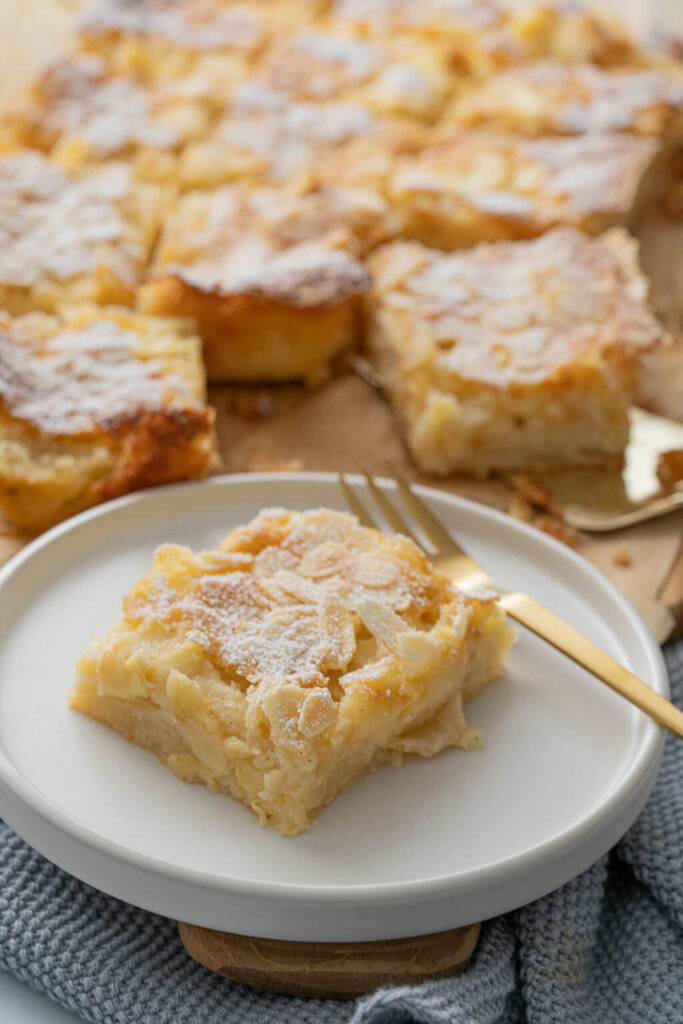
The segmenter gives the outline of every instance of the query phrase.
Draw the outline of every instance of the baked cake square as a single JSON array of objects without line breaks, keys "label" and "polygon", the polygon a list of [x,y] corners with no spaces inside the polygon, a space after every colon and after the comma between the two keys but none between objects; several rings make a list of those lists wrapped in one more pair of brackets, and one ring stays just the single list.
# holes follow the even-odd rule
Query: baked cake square
[{"label": "baked cake square", "polygon": [[506,12],[501,34],[504,40],[498,50],[514,62],[520,59],[550,57],[569,63],[591,63],[603,67],[637,67],[646,64],[648,55],[630,34],[624,22],[609,16],[605,10],[590,10],[589,5],[542,0],[538,3],[521,5]]},{"label": "baked cake square", "polygon": [[322,101],[339,100],[360,102],[380,113],[413,117],[430,122],[437,118],[452,90],[454,75],[448,63],[448,52],[436,42],[419,38],[374,38],[332,22],[304,28],[276,39],[256,64],[256,78],[273,88],[289,94],[292,99]]},{"label": "baked cake square", "polygon": [[646,56],[630,37],[621,24],[601,13],[586,10],[572,4],[555,5],[545,2],[512,6],[488,0],[380,0],[332,0],[330,11],[335,20],[381,36],[405,33],[424,35],[448,43],[452,66],[475,76],[483,76],[510,64],[534,57],[552,57],[571,62],[592,62],[604,66],[637,65],[645,61]]},{"label": "baked cake square", "polygon": [[319,375],[335,357],[357,339],[358,297],[369,287],[369,277],[358,257],[385,235],[386,203],[372,191],[325,187],[298,192],[233,185],[206,192],[187,192],[165,226],[148,282],[139,296],[145,312],[195,317],[200,326],[208,375],[210,380],[246,382],[310,379]]},{"label": "baked cake square", "polygon": [[337,22],[349,24],[381,36],[394,34],[403,31],[423,32],[438,35],[448,34],[467,35],[473,32],[478,33],[500,27],[505,21],[505,9],[493,0],[428,0],[417,3],[412,0],[331,0],[329,14]]},{"label": "baked cake square", "polygon": [[[281,184],[300,174],[317,173],[323,161],[329,161],[338,173],[339,161],[349,166],[348,179],[381,188],[387,168],[398,153],[416,150],[423,143],[425,129],[410,119],[379,115],[357,102],[294,100],[286,93],[257,80],[244,82],[233,91],[226,112],[213,129],[210,137],[188,146],[179,163],[180,182],[184,188],[208,188],[238,180],[262,184]],[[377,164],[382,168],[380,178],[374,169]]]},{"label": "baked cake square", "polygon": [[174,179],[177,152],[190,141],[204,136],[211,122],[205,104],[192,95],[185,95],[176,79],[146,85],[128,76],[110,74],[103,59],[91,54],[62,59],[50,65],[12,106],[0,115],[0,150],[37,149],[50,154],[59,163],[72,167],[109,158],[134,159],[136,171],[144,178],[153,180]]},{"label": "baked cake square", "polygon": [[0,313],[0,510],[23,529],[40,530],[87,507],[136,489],[204,476],[216,463],[214,411],[204,405],[204,376],[199,339],[181,322],[145,317],[120,308],[74,307],[63,320],[44,313],[30,313],[14,319]]},{"label": "baked cake square", "polygon": [[530,139],[510,134],[476,130],[444,132],[439,140],[416,154],[394,163],[388,182],[388,196],[401,221],[400,234],[427,245],[450,250],[486,241],[534,237],[559,224],[571,224],[593,234],[619,223],[634,222],[657,190],[662,162],[660,145],[653,139],[618,133]]},{"label": "baked cake square", "polygon": [[446,118],[452,122],[469,127],[483,126],[532,136],[552,134],[573,135],[591,132],[625,132],[656,137],[667,145],[676,145],[683,136],[683,82],[655,70],[643,69],[607,69],[588,64],[568,64],[553,60],[537,60],[518,65],[491,76],[455,98]]},{"label": "baked cake square", "polygon": [[634,390],[638,355],[660,343],[663,331],[646,304],[647,284],[637,265],[637,244],[619,227],[595,239],[566,226],[531,241],[485,243],[463,253],[447,254],[408,242],[396,242],[377,251],[369,260],[374,283],[367,301],[367,341],[416,464],[425,472],[439,475],[463,472],[484,476],[502,470],[620,465],[628,436],[627,408]]},{"label": "baked cake square", "polygon": [[80,26],[80,43],[86,50],[101,55],[116,71],[148,78],[207,74],[217,83],[229,84],[244,77],[256,55],[268,44],[272,34],[307,21],[316,11],[315,4],[308,0],[252,0],[230,3],[220,0],[98,0],[93,9],[82,20]]},{"label": "baked cake square", "polygon": [[70,172],[36,151],[29,151],[0,157],[0,308],[14,315],[36,310],[54,312],[62,302],[93,301],[103,304],[130,304],[140,283],[163,216],[165,189],[136,181],[128,164],[110,163],[97,168]]},{"label": "baked cake square", "polygon": [[284,835],[295,835],[311,825],[313,817],[340,793],[383,763],[399,763],[406,752],[430,757],[447,747],[476,748],[482,744],[480,733],[467,726],[461,705],[497,676],[514,635],[493,595],[468,597],[432,568],[412,541],[400,536],[392,539],[359,525],[353,516],[328,510],[293,512],[273,508],[227,536],[216,551],[196,552],[170,544],[158,549],[151,573],[143,577],[123,600],[123,619],[104,636],[91,642],[79,661],[70,704],[152,752],[184,781],[201,783],[245,803],[260,821]]}]

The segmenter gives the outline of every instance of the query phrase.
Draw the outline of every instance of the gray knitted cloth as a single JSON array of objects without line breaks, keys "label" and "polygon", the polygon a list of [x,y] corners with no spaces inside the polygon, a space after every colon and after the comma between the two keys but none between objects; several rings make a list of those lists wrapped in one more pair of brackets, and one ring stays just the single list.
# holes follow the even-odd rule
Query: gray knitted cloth
[{"label": "gray knitted cloth", "polygon": [[[383,990],[356,1003],[295,999],[261,993],[223,980],[197,965],[183,950],[174,923],[101,894],[48,863],[0,821],[0,965],[89,1021],[107,1024],[264,1024],[275,1021],[296,1024],[413,1024],[644,1024],[681,1024],[683,1020],[683,743],[669,736],[656,788],[639,820],[615,849],[582,875],[540,901],[485,924],[475,956],[464,976],[422,986]],[[683,707],[683,642],[667,651],[675,701]]]}]

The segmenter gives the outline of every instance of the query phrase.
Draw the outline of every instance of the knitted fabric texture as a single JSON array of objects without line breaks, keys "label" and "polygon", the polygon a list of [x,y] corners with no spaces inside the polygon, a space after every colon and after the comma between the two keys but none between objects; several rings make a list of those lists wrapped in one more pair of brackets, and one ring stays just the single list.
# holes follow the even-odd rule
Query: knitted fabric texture
[{"label": "knitted fabric texture", "polygon": [[[615,849],[579,877],[549,895],[517,911],[487,922],[473,959],[463,976],[420,986],[382,990],[355,1003],[296,999],[262,993],[217,977],[194,962],[183,950],[174,922],[117,901],[76,880],[37,854],[4,824],[0,822],[0,966],[77,1013],[86,1021],[108,1024],[338,1024],[638,1024],[680,1024],[683,1019],[683,742],[668,736],[656,787],[642,815]],[[683,707],[683,642],[666,651],[674,700]]]}]

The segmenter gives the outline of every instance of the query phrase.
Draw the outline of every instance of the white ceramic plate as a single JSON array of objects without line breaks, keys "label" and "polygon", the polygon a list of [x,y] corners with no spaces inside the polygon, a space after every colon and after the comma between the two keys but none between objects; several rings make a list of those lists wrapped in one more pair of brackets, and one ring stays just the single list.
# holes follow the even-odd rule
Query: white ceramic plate
[{"label": "white ceramic plate", "polygon": [[[0,812],[35,848],[78,877],[126,901],[189,922],[240,933],[299,940],[371,940],[432,932],[487,918],[536,898],[583,870],[617,840],[637,816],[653,784],[662,741],[660,730],[623,700],[533,636],[524,632],[509,656],[507,674],[468,707],[468,720],[483,729],[488,746],[481,752],[452,751],[377,772],[337,799],[306,834],[290,839],[259,827],[247,809],[227,798],[181,782],[149,754],[66,706],[75,660],[90,637],[107,629],[118,618],[120,598],[149,566],[154,548],[168,540],[207,549],[264,506],[345,508],[333,474],[237,475],[132,495],[80,515],[33,542],[0,573]],[[422,489],[434,510],[505,587],[523,587],[584,632],[661,693],[668,694],[662,656],[636,612],[606,579],[572,551],[509,517],[439,491]]]}]

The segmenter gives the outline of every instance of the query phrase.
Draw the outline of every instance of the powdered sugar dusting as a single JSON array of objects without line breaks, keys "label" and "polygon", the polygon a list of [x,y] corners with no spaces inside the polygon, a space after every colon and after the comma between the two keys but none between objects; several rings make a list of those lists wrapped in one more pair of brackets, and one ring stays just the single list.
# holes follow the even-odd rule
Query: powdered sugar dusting
[{"label": "powdered sugar dusting", "polygon": [[64,436],[88,433],[108,424],[125,422],[145,411],[176,406],[196,405],[196,401],[183,381],[167,374],[159,360],[136,357],[142,340],[136,332],[124,330],[112,321],[100,320],[80,329],[63,331],[53,334],[45,340],[30,335],[19,320],[14,328],[0,330],[0,401],[14,418],[29,422],[45,433]]},{"label": "powdered sugar dusting", "polygon": [[575,211],[580,214],[590,214],[605,211],[627,212],[633,203],[643,176],[657,154],[657,145],[652,139],[616,134],[587,134],[573,138],[541,139],[521,143],[522,154],[539,167],[542,174],[542,191],[549,196],[563,197],[569,211]]},{"label": "powdered sugar dusting", "polygon": [[528,122],[536,126],[539,133],[556,131],[569,134],[578,133],[619,131],[657,134],[665,129],[671,114],[683,111],[683,85],[655,71],[639,70],[604,69],[588,64],[566,64],[549,60],[541,60],[527,63],[492,77],[457,105],[455,117],[469,123],[490,119],[513,129],[525,129]]},{"label": "powdered sugar dusting", "polygon": [[477,130],[452,134],[415,157],[406,159],[393,180],[397,192],[423,191],[439,195],[459,195],[475,208],[497,216],[537,221],[544,225],[594,215],[618,215],[630,209],[638,192],[643,176],[656,156],[659,147],[654,140],[620,133],[534,139]]},{"label": "powdered sugar dusting", "polygon": [[293,103],[289,101],[283,109],[265,110],[258,113],[231,114],[220,124],[217,135],[232,146],[262,158],[268,168],[268,178],[275,182],[283,182],[296,171],[310,167],[321,151],[332,150],[355,138],[369,137],[378,132],[377,121],[369,111],[358,105],[343,103],[316,104],[308,102]]},{"label": "powdered sugar dusting", "polygon": [[133,144],[164,148],[174,147],[181,141],[178,131],[169,119],[155,113],[151,94],[139,86],[131,79],[120,77],[107,78],[104,62],[93,56],[62,61],[49,68],[41,78],[40,85],[46,106],[42,122],[43,129],[50,133],[77,137],[90,145],[92,149],[103,155],[114,154]]},{"label": "powdered sugar dusting", "polygon": [[132,182],[130,169],[126,165],[111,164],[86,177],[71,179],[59,168],[37,153],[27,152],[0,159],[0,281],[7,285],[30,287],[45,278],[64,280],[93,270],[98,260],[109,262],[116,245],[117,271],[126,282],[134,285],[138,279],[140,262],[144,254],[140,247],[125,238],[125,226],[119,203],[129,194]]},{"label": "powdered sugar dusting", "polygon": [[[435,582],[426,563],[419,557],[406,560],[405,551],[417,552],[407,541],[393,542],[359,526],[351,516],[325,510],[303,513],[264,512],[241,531],[238,546],[241,552],[254,537],[254,561],[247,567],[226,567],[224,574],[205,574],[199,565],[192,577],[182,573],[180,584],[172,585],[164,575],[154,576],[143,592],[126,599],[126,615],[135,621],[153,620],[199,644],[223,670],[264,688],[295,682],[310,687],[327,686],[329,674],[346,671],[356,653],[356,636],[369,607],[384,607],[398,630],[413,633],[419,616],[453,594]],[[325,708],[317,706],[309,726],[313,729],[317,713],[326,714]],[[229,537],[220,550],[229,554],[232,542]],[[272,529],[272,543],[264,542]]]},{"label": "powdered sugar dusting", "polygon": [[369,277],[363,265],[351,255],[353,217],[375,212],[373,199],[368,208],[354,191],[328,189],[301,196],[293,196],[268,188],[249,190],[228,186],[217,190],[210,196],[189,196],[167,228],[167,236],[187,249],[187,258],[162,264],[157,272],[176,276],[197,289],[227,294],[243,293],[269,295],[299,305],[326,305],[367,289]]},{"label": "powdered sugar dusting", "polygon": [[384,251],[384,265],[377,266],[377,286],[381,291],[386,273],[385,305],[413,318],[415,343],[407,355],[407,373],[411,364],[432,363],[437,370],[501,387],[515,381],[528,384],[543,381],[576,358],[597,358],[609,351],[629,352],[652,345],[661,338],[661,328],[644,301],[643,277],[637,273],[627,236],[617,230],[605,240],[591,238],[571,228],[558,228],[533,241],[481,245],[465,253],[445,254],[400,242]]},{"label": "powdered sugar dusting", "polygon": [[352,81],[362,81],[378,70],[381,63],[381,50],[375,42],[350,36],[336,36],[310,32],[301,32],[294,40],[294,47],[301,53],[317,61],[341,66]]},{"label": "powdered sugar dusting", "polygon": [[335,0],[333,10],[335,18],[360,24],[367,24],[386,31],[401,26],[426,26],[432,23],[439,26],[444,22],[476,29],[493,28],[501,19],[501,7],[492,0],[428,0],[417,3],[413,0]]},{"label": "powdered sugar dusting", "polygon": [[95,8],[81,23],[82,30],[87,33],[113,32],[161,38],[178,46],[200,50],[213,50],[223,48],[249,50],[260,44],[264,37],[264,25],[255,12],[249,10],[247,5],[228,6],[214,0],[99,0]]},{"label": "powdered sugar dusting", "polygon": [[271,52],[265,59],[263,70],[266,80],[277,89],[286,91],[298,96],[321,100],[338,96],[341,90],[358,86],[372,78],[386,63],[388,56],[380,43],[349,34],[336,34],[310,30],[304,30],[292,36]]},{"label": "powdered sugar dusting", "polygon": [[193,287],[223,294],[261,294],[303,306],[332,304],[349,295],[366,290],[369,285],[369,277],[360,264],[345,253],[337,250],[329,250],[323,245],[313,242],[302,244],[285,251],[266,255],[262,258],[255,258],[255,250],[251,251],[249,261],[242,262],[240,257],[245,255],[245,247],[238,245],[222,264],[200,260],[190,267],[172,263],[165,266],[165,271],[180,278]]}]

